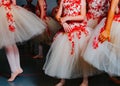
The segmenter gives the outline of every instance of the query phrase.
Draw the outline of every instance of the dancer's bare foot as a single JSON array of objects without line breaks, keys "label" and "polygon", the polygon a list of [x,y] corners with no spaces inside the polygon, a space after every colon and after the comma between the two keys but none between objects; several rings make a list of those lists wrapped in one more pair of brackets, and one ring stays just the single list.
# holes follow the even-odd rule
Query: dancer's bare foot
[{"label": "dancer's bare foot", "polygon": [[57,84],[55,85],[57,86],[64,86],[64,83],[60,82]]},{"label": "dancer's bare foot", "polygon": [[8,81],[14,81],[14,80],[19,74],[18,69],[16,72],[12,73],[10,79],[9,77]]},{"label": "dancer's bare foot", "polygon": [[114,83],[119,84],[120,84],[120,77],[114,77],[110,76],[110,81],[111,79]]},{"label": "dancer's bare foot", "polygon": [[83,83],[79,86],[88,86],[88,82],[81,82]]},{"label": "dancer's bare foot", "polygon": [[44,57],[41,55],[37,55],[33,57],[31,57],[35,59],[39,58],[40,59]]},{"label": "dancer's bare foot", "polygon": [[63,79],[57,84],[55,85],[58,86],[64,86],[65,82],[65,80]]},{"label": "dancer's bare foot", "polygon": [[8,81],[14,81],[14,80],[17,76],[23,72],[23,70],[22,69],[18,69],[16,72],[12,73],[10,79],[9,77]]}]

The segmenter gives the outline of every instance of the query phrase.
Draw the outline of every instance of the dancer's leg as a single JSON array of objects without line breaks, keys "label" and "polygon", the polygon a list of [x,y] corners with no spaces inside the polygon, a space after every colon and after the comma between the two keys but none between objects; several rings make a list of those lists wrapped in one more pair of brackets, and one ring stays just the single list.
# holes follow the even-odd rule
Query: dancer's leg
[{"label": "dancer's leg", "polygon": [[20,73],[24,72],[23,71],[20,64],[20,58],[19,51],[16,44],[13,45],[14,49],[14,52],[16,65],[19,72]]},{"label": "dancer's leg", "polygon": [[64,86],[65,82],[65,79],[61,79],[59,83],[55,85],[58,86]]},{"label": "dancer's leg", "polygon": [[8,62],[10,66],[11,71],[11,73],[12,71],[11,76],[8,80],[9,81],[13,81],[19,73],[17,69],[16,62],[14,54],[14,49],[12,45],[10,46],[6,46],[5,48],[7,56]]},{"label": "dancer's leg", "polygon": [[83,76],[83,80],[80,86],[88,86],[88,77],[87,76]]},{"label": "dancer's leg", "polygon": [[36,58],[34,59],[39,58],[43,58],[43,52],[42,45],[39,45],[38,48],[39,50],[38,55],[37,55],[32,58]]},{"label": "dancer's leg", "polygon": [[17,68],[16,63],[14,57],[14,53],[13,46],[9,46],[5,47],[5,49],[6,53],[8,61],[8,62],[10,66],[10,68],[12,73],[15,72]]}]

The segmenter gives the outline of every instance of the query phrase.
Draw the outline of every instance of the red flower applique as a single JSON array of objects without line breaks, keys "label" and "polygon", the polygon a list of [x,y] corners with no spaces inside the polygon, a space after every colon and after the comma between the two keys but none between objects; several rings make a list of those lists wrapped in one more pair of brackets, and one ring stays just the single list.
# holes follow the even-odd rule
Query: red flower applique
[{"label": "red flower applique", "polygon": [[93,44],[94,45],[92,45],[94,49],[98,48],[98,42],[99,44],[97,37],[94,37]]},{"label": "red flower applique", "polygon": [[103,26],[100,31],[101,34],[105,29]]},{"label": "red flower applique", "polygon": [[15,27],[13,25],[9,25],[9,29],[12,33],[13,32],[15,31]]},{"label": "red flower applique", "polygon": [[15,22],[13,16],[11,12],[11,7],[10,3],[6,3],[4,4],[3,2],[4,7],[5,6],[7,13],[6,11],[6,15],[8,23],[8,27],[11,32],[14,32],[15,30]]}]

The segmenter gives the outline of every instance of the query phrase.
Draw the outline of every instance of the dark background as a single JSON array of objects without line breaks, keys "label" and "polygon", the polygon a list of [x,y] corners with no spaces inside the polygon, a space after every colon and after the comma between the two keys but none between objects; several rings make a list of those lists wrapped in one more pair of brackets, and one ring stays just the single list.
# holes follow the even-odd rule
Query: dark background
[{"label": "dark background", "polygon": [[[47,2],[47,14],[49,15],[51,12],[52,8],[56,6],[56,0],[46,0]],[[22,5],[26,4],[26,0],[16,0],[18,5]],[[37,1],[38,0],[33,0],[33,4],[35,5]]]}]

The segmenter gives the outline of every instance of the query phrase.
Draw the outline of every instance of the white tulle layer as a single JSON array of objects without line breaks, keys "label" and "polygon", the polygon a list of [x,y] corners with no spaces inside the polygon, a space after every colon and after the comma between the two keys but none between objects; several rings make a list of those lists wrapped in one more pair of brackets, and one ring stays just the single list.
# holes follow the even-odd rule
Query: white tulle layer
[{"label": "white tulle layer", "polygon": [[87,26],[93,29],[98,25],[98,20],[100,19],[95,18],[97,19],[92,19],[92,18],[88,20],[87,21]]},{"label": "white tulle layer", "polygon": [[32,37],[42,33],[45,29],[46,27],[45,23],[44,23],[34,14],[28,11],[21,7],[17,6],[13,6],[10,8],[12,8],[11,10],[13,17],[15,21],[15,32],[11,32],[8,27],[8,23],[6,15],[6,11],[3,5],[2,7],[1,5],[0,9],[0,13],[1,11],[0,16],[0,48],[13,44],[17,42],[22,42],[31,38]]},{"label": "white tulle layer", "polygon": [[101,28],[104,26],[106,18],[105,20],[105,17],[95,29],[95,31],[91,38],[86,50],[84,54],[85,59],[84,57],[84,59],[89,63],[92,64],[92,65],[100,70],[104,71],[110,74],[111,75],[116,76],[116,75],[120,76],[120,22],[113,21],[113,23],[111,29],[110,42],[106,41],[105,42],[101,44],[101,43],[98,44],[98,48],[94,49],[96,48],[93,48],[93,43],[94,37],[98,37],[98,36],[100,33]]},{"label": "white tulle layer", "polygon": [[74,49],[74,53],[75,54],[71,55],[71,50],[72,48],[71,43],[68,39],[68,34],[63,32],[59,33],[53,42],[49,51],[47,55],[46,61],[44,66],[43,68],[45,72],[45,74],[46,74],[53,77],[61,78],[65,78],[69,79],[72,78],[83,77],[83,74],[88,75],[92,75],[96,73],[96,71],[93,67],[88,64],[83,60],[82,55],[87,44],[91,33],[90,28],[87,28],[90,34],[87,36],[86,37],[84,33],[81,34],[81,38],[79,40],[77,36],[76,37],[76,32],[73,32],[73,33],[75,37],[74,38],[75,45]]}]

